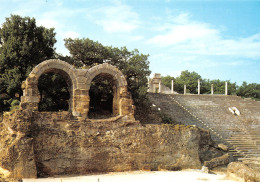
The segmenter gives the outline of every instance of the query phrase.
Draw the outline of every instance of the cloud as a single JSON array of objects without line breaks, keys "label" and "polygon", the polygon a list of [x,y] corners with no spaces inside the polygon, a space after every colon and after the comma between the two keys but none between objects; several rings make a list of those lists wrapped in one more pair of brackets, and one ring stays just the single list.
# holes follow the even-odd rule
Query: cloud
[{"label": "cloud", "polygon": [[165,34],[158,35],[152,38],[147,42],[163,46],[168,46],[177,44],[181,43],[185,43],[188,41],[193,41],[197,40],[198,41],[202,39],[206,39],[216,36],[217,32],[213,29],[208,28],[208,27],[202,24],[190,23],[192,24],[178,25],[174,25],[171,27],[169,32]]},{"label": "cloud", "polygon": [[155,44],[164,47],[186,43],[193,41],[199,41],[203,40],[204,41],[211,40],[215,39],[219,37],[219,32],[208,24],[201,22],[190,21],[190,15],[187,13],[182,13],[174,17],[171,15],[169,15],[168,22],[162,25],[156,25],[161,28],[156,30],[161,32],[161,33],[153,37],[146,42],[150,44]]},{"label": "cloud", "polygon": [[91,17],[95,23],[101,26],[104,30],[105,31],[111,33],[127,33],[131,32],[135,30],[139,27],[140,23],[138,14],[132,10],[130,6],[122,4],[121,2],[114,2],[114,6],[105,6],[97,9],[92,12],[93,14]]},{"label": "cloud", "polygon": [[62,2],[58,0],[56,0],[55,3],[56,6],[54,6],[46,11],[36,16],[37,25],[41,25],[47,28],[55,28],[55,32],[57,33],[56,38],[57,39],[56,48],[57,52],[61,53],[64,55],[69,55],[69,51],[64,47],[64,41],[62,41],[66,38],[78,38],[80,35],[76,26],[71,26],[71,19],[76,17],[79,15],[84,15],[85,9],[81,8],[75,9],[71,9],[63,6]]},{"label": "cloud", "polygon": [[246,57],[244,58],[259,59],[260,57],[260,33],[247,37],[243,38],[231,39],[226,39],[221,36],[222,31],[223,27],[217,28],[210,24],[202,22],[199,22],[192,20],[190,15],[186,13],[182,13],[174,17],[170,16],[171,20],[165,23],[158,29],[159,33],[147,41],[147,44],[150,44],[170,49],[175,53],[185,53],[201,55],[229,56]]},{"label": "cloud", "polygon": [[14,10],[13,9],[12,14],[16,14],[22,16],[27,16],[39,9],[45,5],[45,1],[22,1],[18,0],[20,1],[9,0],[11,1],[10,4],[12,3],[16,4],[16,6]]},{"label": "cloud", "polygon": [[59,24],[58,21],[54,20],[56,19],[48,18],[41,18],[43,19],[38,19],[36,23],[37,23],[38,26],[43,26],[47,28],[53,28],[57,26]]},{"label": "cloud", "polygon": [[139,35],[135,36],[131,36],[127,39],[130,41],[139,41],[143,39],[145,37],[141,36],[137,36]]}]

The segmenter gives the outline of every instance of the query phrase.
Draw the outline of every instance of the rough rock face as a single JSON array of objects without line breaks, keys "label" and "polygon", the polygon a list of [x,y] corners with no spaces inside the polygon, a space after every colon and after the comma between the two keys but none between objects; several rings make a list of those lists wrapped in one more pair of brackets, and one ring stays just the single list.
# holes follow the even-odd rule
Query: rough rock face
[{"label": "rough rock face", "polygon": [[222,150],[215,148],[208,131],[193,126],[175,125],[141,125],[139,122],[122,118],[115,121],[105,122],[101,120],[94,121],[86,120],[72,120],[70,112],[46,113],[23,111],[15,111],[17,112],[5,117],[0,126],[0,177],[19,178],[31,178],[67,174],[86,174],[92,172],[121,171],[136,170],[159,170],[163,169],[172,170],[178,170],[188,168],[195,168],[200,169],[203,162],[219,156],[224,155]]},{"label": "rough rock face", "polygon": [[237,179],[238,180],[249,182],[259,182],[260,180],[260,176],[259,172],[255,170],[248,167],[248,166],[241,162],[233,162],[228,165],[228,172],[230,176]]},{"label": "rough rock face", "polygon": [[7,178],[9,177],[14,178],[21,178],[25,177],[28,178],[35,177],[37,173],[36,168],[33,151],[33,139],[30,135],[31,121],[31,112],[21,112],[18,114],[15,113],[11,115],[4,116],[4,121],[0,125],[0,177]]},{"label": "rough rock face", "polygon": [[230,158],[228,153],[226,154],[225,154],[219,157],[214,158],[209,161],[205,161],[204,164],[204,166],[210,168],[208,169],[213,169],[214,167],[221,166],[225,166],[229,164],[229,160]]}]

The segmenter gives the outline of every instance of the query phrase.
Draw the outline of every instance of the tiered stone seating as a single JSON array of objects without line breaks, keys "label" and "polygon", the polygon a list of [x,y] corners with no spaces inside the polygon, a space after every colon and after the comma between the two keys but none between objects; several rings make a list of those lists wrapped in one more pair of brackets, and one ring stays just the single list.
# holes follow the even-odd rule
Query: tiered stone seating
[{"label": "tiered stone seating", "polygon": [[194,125],[198,124],[195,118],[182,107],[172,100],[169,96],[165,94],[150,93],[148,94],[149,100],[155,105],[153,106],[158,108],[157,109],[166,114],[175,122],[182,124],[189,125]]},{"label": "tiered stone seating", "polygon": [[[260,154],[260,102],[249,99],[243,99],[240,97],[235,96],[213,95],[181,95],[149,94],[149,98],[156,106],[161,108],[161,111],[167,114],[174,120],[181,123],[195,125],[202,128],[209,129],[211,132],[213,140],[218,143],[225,143],[231,148],[230,152],[234,154],[240,160],[244,160],[250,163],[250,161],[255,164],[254,159],[259,160]],[[229,111],[229,107],[235,107],[240,111],[241,115],[234,115]]]}]

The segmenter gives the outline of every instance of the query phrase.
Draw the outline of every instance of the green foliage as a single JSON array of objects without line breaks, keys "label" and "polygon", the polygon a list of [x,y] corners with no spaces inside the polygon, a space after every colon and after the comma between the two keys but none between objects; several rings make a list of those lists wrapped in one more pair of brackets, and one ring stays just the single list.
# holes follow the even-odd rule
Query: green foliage
[{"label": "green foliage", "polygon": [[236,92],[237,87],[236,83],[232,83],[229,81],[222,81],[218,79],[216,80],[211,80],[210,83],[211,83],[210,86],[210,88],[212,83],[214,87],[213,91],[214,89],[214,94],[224,94],[225,92],[225,82],[227,82],[228,86],[228,94],[230,95],[234,95]]},{"label": "green foliage", "polygon": [[20,101],[16,99],[13,99],[11,102],[10,112],[11,111],[13,111],[19,108]]},{"label": "green foliage", "polygon": [[173,77],[169,75],[165,76],[162,76],[161,78],[162,84],[163,84],[169,88],[171,88],[172,80],[174,80],[174,77]]},{"label": "green foliage", "polygon": [[107,58],[109,55],[108,50],[106,47],[99,43],[89,39],[75,39],[67,38],[69,39],[65,39],[65,46],[70,52],[70,53],[75,61],[74,65],[75,64],[83,66],[84,65],[92,66],[95,64],[99,64],[103,63],[103,60]]},{"label": "green foliage", "polygon": [[175,90],[180,93],[183,93],[184,87],[184,86],[186,83],[187,93],[193,93],[193,94],[197,93],[198,81],[198,79],[201,79],[201,77],[198,73],[194,72],[190,72],[187,70],[183,71],[182,71],[180,76],[178,77],[176,77],[174,85]]},{"label": "green foliage", "polygon": [[[56,41],[55,36],[54,29],[47,29],[41,26],[40,27],[36,26],[36,22],[34,18],[23,17],[16,15],[11,15],[11,17],[7,18],[0,29],[0,85],[1,83],[0,95],[8,95],[7,99],[14,98],[16,94],[22,95],[21,82],[26,79],[26,78],[33,68],[35,66],[41,62],[45,60],[53,57],[54,51],[54,45]],[[8,109],[9,105],[4,104],[4,110]]]},{"label": "green foliage", "polygon": [[105,77],[98,75],[100,76],[95,77],[91,83],[91,86],[89,92],[90,98],[96,98],[94,99],[90,99],[89,112],[89,118],[96,118],[97,115],[103,117],[107,117],[112,115],[113,101],[113,86],[112,79],[109,79],[109,76]]},{"label": "green foliage", "polygon": [[41,76],[38,81],[38,87],[40,94],[39,112],[40,111],[51,111],[68,110],[69,108],[68,101],[70,98],[70,96],[67,83],[62,75],[55,73],[46,73]]},{"label": "green foliage", "polygon": [[[203,94],[210,94],[211,92],[211,86],[213,83],[214,87],[214,94],[224,94],[225,92],[225,83],[226,81],[216,80],[202,79],[202,78],[198,73],[194,72],[189,72],[187,69],[186,71],[182,71],[180,76],[175,78],[175,79],[172,77],[168,75],[164,77],[162,77],[162,83],[168,87],[171,88],[171,80],[174,80],[174,90],[180,93],[183,93],[185,83],[187,89],[187,93],[197,94],[198,92],[198,79],[200,79],[200,85],[201,83],[200,89],[200,93]],[[232,83],[229,81],[227,81],[228,83],[228,94],[231,95],[235,95],[238,87],[236,83]]]},{"label": "green foliage", "polygon": [[161,112],[159,114],[162,120],[162,123],[167,124],[176,124],[176,120],[175,122],[172,118]]},{"label": "green foliage", "polygon": [[201,94],[210,94],[211,92],[211,81],[208,79],[201,79],[200,82],[201,86],[200,91]]},{"label": "green foliage", "polygon": [[16,99],[14,99],[15,100],[12,100],[11,104],[12,108],[14,106],[16,106],[20,104],[20,101]]},{"label": "green foliage", "polygon": [[210,94],[211,92],[211,86],[213,83],[213,88],[214,94],[224,94],[225,92],[225,82],[229,83],[228,84],[228,95],[235,95],[236,93],[237,86],[236,83],[232,83],[229,81],[222,81],[218,79],[216,80],[203,79],[202,81],[201,79],[201,94]]},{"label": "green foliage", "polygon": [[252,98],[256,100],[260,100],[260,84],[255,83],[247,84],[247,82],[243,82],[243,84],[239,87],[237,91],[237,95],[240,96],[250,98]]},{"label": "green foliage", "polygon": [[[106,62],[111,64],[115,66],[120,70],[121,70],[126,77],[128,84],[128,88],[132,94],[133,98],[136,103],[144,102],[147,89],[147,78],[150,74],[148,57],[149,55],[142,54],[136,49],[132,51],[128,51],[126,47],[117,48],[109,46],[105,46],[99,43],[89,39],[72,39],[68,38],[70,39],[65,39],[65,44],[66,48],[70,51],[71,57],[73,59],[67,59],[68,62],[72,63],[77,66],[89,66],[89,67],[94,65],[99,64]],[[106,92],[104,88],[104,92]]]}]

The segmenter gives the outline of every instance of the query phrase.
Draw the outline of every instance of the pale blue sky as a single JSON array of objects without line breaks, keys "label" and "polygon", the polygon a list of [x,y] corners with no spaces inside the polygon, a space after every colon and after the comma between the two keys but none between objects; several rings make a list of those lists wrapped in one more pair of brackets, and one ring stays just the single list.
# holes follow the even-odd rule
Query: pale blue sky
[{"label": "pale blue sky", "polygon": [[58,41],[56,45],[57,52],[64,54],[68,54],[63,39],[68,37],[75,38],[89,38],[105,45],[117,47],[125,46],[130,50],[136,48],[145,54],[149,54],[150,68],[153,73],[160,73],[164,75],[178,76],[182,70],[194,71],[200,74],[203,78],[229,80],[240,85],[244,81],[251,83],[260,83],[260,0],[254,0],[184,0],[133,0],[129,1],[109,0],[26,0],[0,0],[0,25],[4,22],[6,17],[10,17],[10,14],[17,14],[23,16],[35,17],[38,25],[42,25],[48,28],[54,27],[57,34],[56,37]]}]

